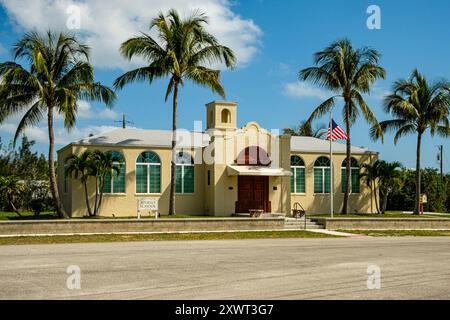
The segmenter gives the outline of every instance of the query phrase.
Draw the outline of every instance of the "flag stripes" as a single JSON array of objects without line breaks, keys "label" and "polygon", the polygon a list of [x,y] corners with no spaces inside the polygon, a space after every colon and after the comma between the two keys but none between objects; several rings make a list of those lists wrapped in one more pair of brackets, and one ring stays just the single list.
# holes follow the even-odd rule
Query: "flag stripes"
[{"label": "flag stripes", "polygon": [[330,140],[330,134],[331,136],[331,141],[334,141],[339,139],[346,140],[348,139],[348,137],[344,130],[338,125],[336,124],[334,120],[332,120],[332,128],[329,128],[327,134],[327,140]]}]

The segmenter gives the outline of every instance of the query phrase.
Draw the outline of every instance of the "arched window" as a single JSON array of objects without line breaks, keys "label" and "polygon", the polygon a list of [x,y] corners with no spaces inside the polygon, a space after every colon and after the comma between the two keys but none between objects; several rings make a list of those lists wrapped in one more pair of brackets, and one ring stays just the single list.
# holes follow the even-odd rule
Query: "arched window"
[{"label": "arched window", "polygon": [[[354,158],[352,156],[350,166],[351,166],[350,170],[351,174],[350,181],[350,192],[353,193],[360,193],[360,167],[358,161]],[[342,193],[345,193],[346,181],[346,176],[347,170],[346,172],[347,159],[343,159],[345,160],[342,162],[341,175],[341,189]]]},{"label": "arched window", "polygon": [[126,167],[125,160],[121,152],[117,151],[108,151],[104,153],[111,156],[115,165],[119,167],[119,172],[112,170],[105,175],[105,180],[103,190],[104,193],[125,193],[125,185]]},{"label": "arched window", "polygon": [[227,109],[223,109],[221,113],[221,119],[222,123],[231,123],[231,114],[229,110]]},{"label": "arched window", "polygon": [[194,163],[193,159],[189,153],[181,152],[176,155],[176,193],[185,194],[194,193],[195,184],[194,183]]},{"label": "arched window", "polygon": [[141,193],[145,194],[154,193],[160,193],[161,189],[161,164],[159,156],[155,153],[151,151],[147,151],[149,152],[144,152],[139,155],[136,162],[136,193]]},{"label": "arched window", "polygon": [[298,156],[291,156],[291,170],[292,174],[291,179],[291,193],[294,193],[301,194],[305,193],[305,165],[303,160]]},{"label": "arched window", "polygon": [[314,166],[314,193],[330,193],[331,189],[331,182],[330,165],[330,161],[328,157],[321,156],[315,161]]},{"label": "arched window", "polygon": [[237,165],[252,165],[269,166],[271,162],[269,155],[267,153],[264,149],[257,146],[249,146],[240,152],[235,162],[236,162]]}]

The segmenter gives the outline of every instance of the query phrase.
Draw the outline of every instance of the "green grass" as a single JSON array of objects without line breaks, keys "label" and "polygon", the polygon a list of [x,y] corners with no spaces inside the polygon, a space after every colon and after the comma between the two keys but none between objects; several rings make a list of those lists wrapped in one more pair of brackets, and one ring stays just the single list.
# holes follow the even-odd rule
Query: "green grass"
[{"label": "green grass", "polygon": [[102,235],[78,235],[56,236],[31,236],[9,237],[0,237],[0,245],[17,245],[40,244],[75,243],[121,242],[144,241],[163,241],[186,240],[227,240],[250,239],[271,239],[294,238],[327,238],[336,236],[321,233],[317,233],[305,231],[251,231],[247,232],[222,232],[200,233],[174,233],[150,234],[110,235],[112,234]]},{"label": "green grass", "polygon": [[[431,218],[450,218],[450,214],[438,215],[431,215],[427,214],[421,215],[415,215],[401,212],[397,211],[388,211],[384,214],[344,214],[346,215],[340,214],[334,214],[334,218],[409,218],[413,219],[418,218],[416,219]],[[330,214],[322,215],[312,215],[307,217],[314,218],[330,218]]]},{"label": "green grass", "polygon": [[0,211],[0,221],[3,220],[44,220],[55,219],[57,218],[54,214],[53,212],[42,212],[39,216],[35,216],[33,212],[23,212],[21,213],[22,217],[21,217],[14,212],[8,212]]},{"label": "green grass", "polygon": [[450,230],[338,230],[338,231],[356,234],[362,234],[375,237],[389,237],[412,236],[450,236]]}]

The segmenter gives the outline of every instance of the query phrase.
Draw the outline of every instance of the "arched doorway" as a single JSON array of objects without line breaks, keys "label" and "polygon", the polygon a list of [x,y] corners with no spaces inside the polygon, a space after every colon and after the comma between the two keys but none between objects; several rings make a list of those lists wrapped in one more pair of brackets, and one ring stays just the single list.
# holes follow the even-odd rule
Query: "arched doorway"
[{"label": "arched doorway", "polygon": [[[271,212],[271,205],[269,199],[269,176],[251,175],[238,175],[238,199],[235,209],[236,213],[247,213],[253,209],[264,210],[264,212]],[[250,146],[241,151],[235,162],[237,165],[248,166],[269,166],[271,162],[270,158],[265,150],[257,146]]]}]

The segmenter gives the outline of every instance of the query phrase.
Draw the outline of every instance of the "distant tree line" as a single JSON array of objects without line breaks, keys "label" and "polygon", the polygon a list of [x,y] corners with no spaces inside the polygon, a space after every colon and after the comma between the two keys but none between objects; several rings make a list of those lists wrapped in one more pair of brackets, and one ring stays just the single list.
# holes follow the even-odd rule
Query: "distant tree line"
[{"label": "distant tree line", "polygon": [[[427,195],[427,202],[424,206],[424,211],[435,212],[450,212],[450,174],[444,174],[442,178],[437,169],[433,168],[426,168],[421,170],[421,192]],[[413,210],[415,203],[415,170],[409,170],[403,169],[401,172],[403,183],[403,187],[394,190],[389,197],[388,202],[388,210]]]}]

